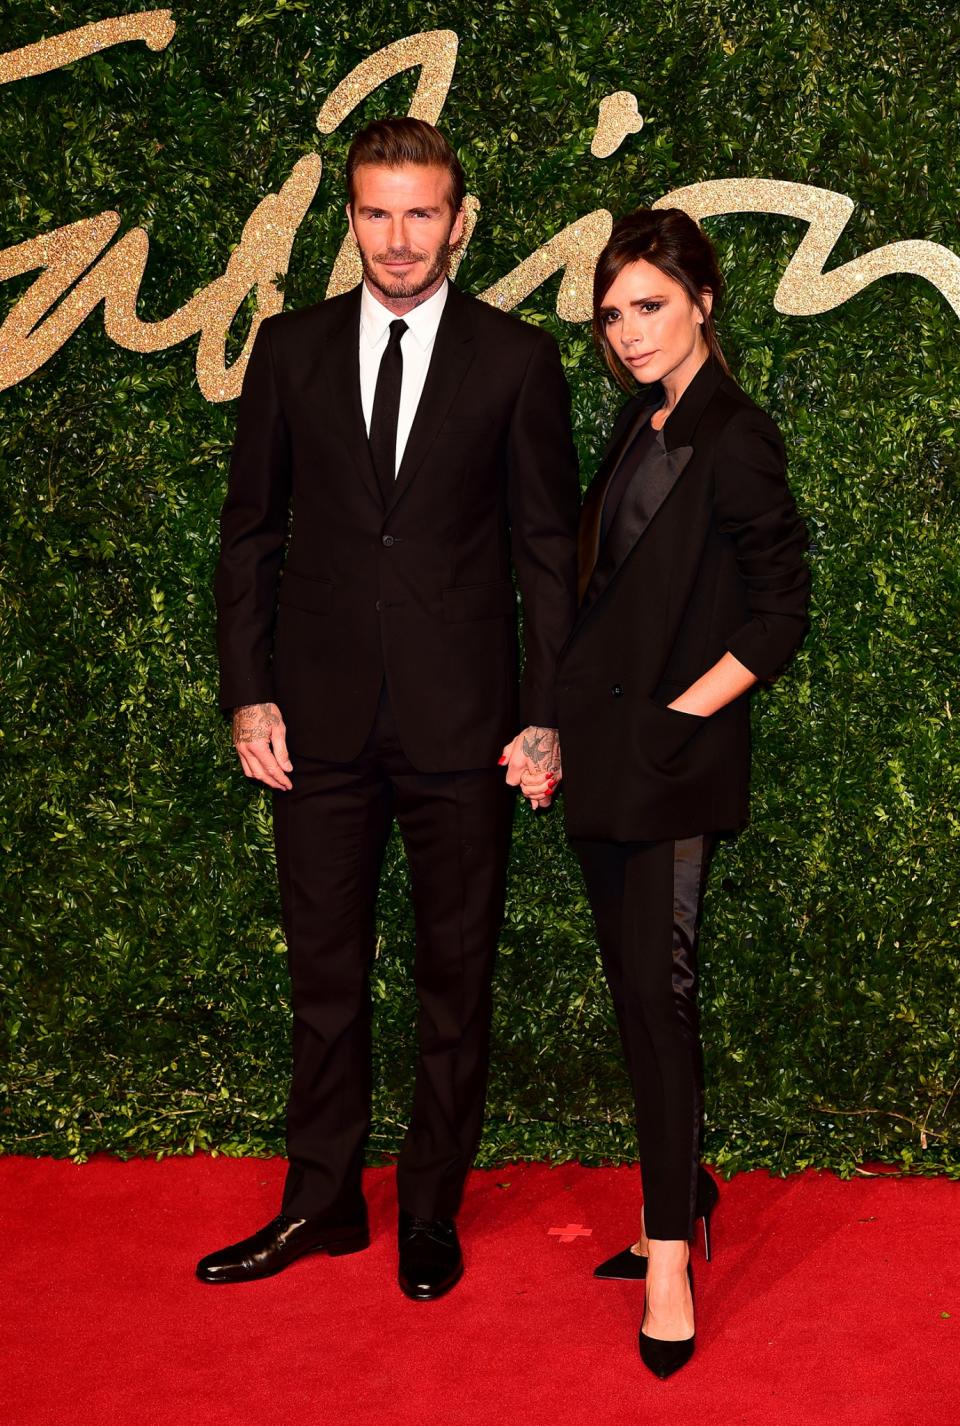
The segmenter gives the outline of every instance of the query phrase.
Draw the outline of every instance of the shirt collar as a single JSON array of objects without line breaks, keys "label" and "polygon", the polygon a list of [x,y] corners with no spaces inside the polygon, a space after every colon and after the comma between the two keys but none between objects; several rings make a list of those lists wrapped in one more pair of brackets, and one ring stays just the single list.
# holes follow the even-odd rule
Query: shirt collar
[{"label": "shirt collar", "polygon": [[[426,350],[434,340],[446,300],[449,284],[445,279],[437,292],[402,317],[411,333],[422,349]],[[363,281],[362,287],[360,325],[362,334],[371,348],[376,349],[385,339],[391,322],[396,320],[396,315],[380,302]]]}]

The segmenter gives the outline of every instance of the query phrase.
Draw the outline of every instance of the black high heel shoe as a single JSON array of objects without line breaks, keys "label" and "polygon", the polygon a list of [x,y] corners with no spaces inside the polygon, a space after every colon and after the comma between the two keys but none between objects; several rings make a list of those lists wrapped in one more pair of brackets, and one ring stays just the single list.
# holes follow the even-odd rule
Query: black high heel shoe
[{"label": "black high heel shoe", "polygon": [[[643,1333],[643,1323],[646,1319],[646,1310],[638,1334],[639,1353],[644,1364],[661,1380],[665,1380],[688,1362],[694,1353],[695,1343],[695,1332],[689,1339],[673,1340],[665,1340],[649,1337]],[[692,1298],[694,1291],[692,1267],[688,1261],[687,1272]]]},{"label": "black high heel shoe", "polygon": [[[626,1280],[633,1281],[646,1279],[647,1257],[634,1252],[631,1245],[599,1265],[593,1272],[595,1277],[607,1280]],[[711,1261],[710,1218],[719,1200],[719,1190],[715,1181],[701,1165],[698,1172],[695,1212],[695,1219],[703,1219],[704,1252],[706,1261]]]}]

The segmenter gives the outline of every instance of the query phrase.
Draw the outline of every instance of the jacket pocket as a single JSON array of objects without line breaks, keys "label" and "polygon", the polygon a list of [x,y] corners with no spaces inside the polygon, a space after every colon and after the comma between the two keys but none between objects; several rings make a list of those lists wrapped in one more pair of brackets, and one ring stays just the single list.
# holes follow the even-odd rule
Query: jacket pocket
[{"label": "jacket pocket", "polygon": [[316,580],[300,574],[289,568],[283,571],[278,598],[278,605],[292,607],[314,613],[326,613],[333,609],[334,601],[334,587],[330,582]]},{"label": "jacket pocket", "polygon": [[694,714],[680,709],[671,708],[667,705],[655,705],[661,713],[665,714],[668,718],[676,720],[685,720],[690,726],[691,731],[695,730],[698,725],[703,725],[709,721],[709,715]]},{"label": "jacket pocket", "polygon": [[443,620],[450,622],[460,622],[509,616],[516,612],[516,598],[511,580],[502,580],[494,583],[450,588],[442,591]]},{"label": "jacket pocket", "polygon": [[641,714],[639,729],[641,748],[652,763],[664,770],[673,765],[674,760],[682,754],[698,733],[710,722],[709,718],[669,708],[648,698]]}]

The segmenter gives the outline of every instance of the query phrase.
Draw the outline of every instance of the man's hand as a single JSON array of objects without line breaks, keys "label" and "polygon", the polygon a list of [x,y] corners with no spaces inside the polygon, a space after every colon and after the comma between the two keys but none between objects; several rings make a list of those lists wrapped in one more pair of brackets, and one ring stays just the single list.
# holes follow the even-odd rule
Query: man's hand
[{"label": "man's hand", "polygon": [[233,710],[233,741],[246,776],[278,790],[292,790],[292,783],[285,774],[293,770],[286,746],[285,727],[279,708],[273,703],[240,706]]},{"label": "man's hand", "polygon": [[504,747],[500,763],[507,765],[506,780],[509,785],[518,786],[533,808],[550,806],[553,794],[562,776],[558,729],[529,726]]}]

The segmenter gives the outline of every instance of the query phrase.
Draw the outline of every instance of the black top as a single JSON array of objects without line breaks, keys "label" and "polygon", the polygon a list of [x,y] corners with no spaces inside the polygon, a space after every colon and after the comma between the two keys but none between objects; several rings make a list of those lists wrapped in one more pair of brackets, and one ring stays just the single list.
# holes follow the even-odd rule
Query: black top
[{"label": "black top", "polygon": [[662,447],[662,434],[654,428],[648,418],[637,433],[613,477],[607,490],[602,511],[600,531],[600,544],[604,541],[624,495],[656,446]]}]

